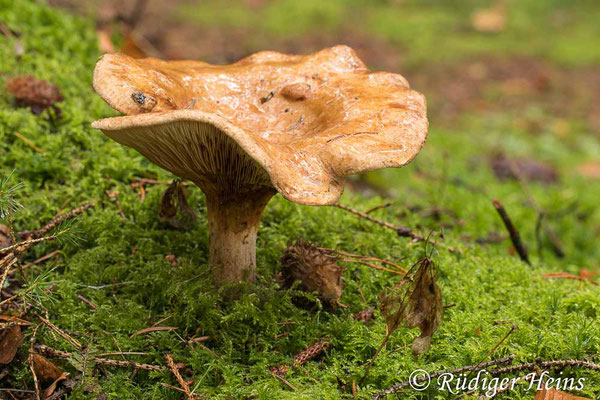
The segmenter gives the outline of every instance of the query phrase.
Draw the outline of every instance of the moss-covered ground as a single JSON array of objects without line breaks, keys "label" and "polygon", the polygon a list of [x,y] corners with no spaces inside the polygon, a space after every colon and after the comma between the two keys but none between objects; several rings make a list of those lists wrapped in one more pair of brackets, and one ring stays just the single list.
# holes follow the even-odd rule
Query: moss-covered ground
[{"label": "moss-covered ground", "polygon": [[[88,356],[108,352],[146,352],[126,358],[163,366],[165,352],[187,365],[182,371],[195,393],[211,398],[306,399],[352,398],[352,394],[340,392],[338,381],[358,381],[385,335],[385,322],[377,311],[374,324],[367,326],[353,319],[352,314],[379,300],[379,294],[399,280],[392,274],[349,263],[342,277],[346,285],[341,300],[348,308],[307,310],[296,307],[291,299],[297,292],[280,290],[274,279],[282,247],[299,237],[336,249],[394,260],[408,268],[425,254],[423,246],[337,208],[299,206],[276,196],[265,209],[257,244],[258,281],[231,302],[212,283],[207,263],[207,228],[205,199],[199,189],[191,188],[190,203],[197,213],[198,221],[189,231],[166,228],[157,219],[159,199],[165,186],[149,185],[144,201],[130,185],[134,178],[173,179],[132,150],[121,146],[89,127],[92,120],[116,114],[91,90],[92,69],[99,55],[93,22],[34,1],[0,0],[0,21],[18,33],[26,52],[17,59],[11,37],[0,36],[0,82],[14,75],[31,74],[59,85],[63,93],[62,117],[57,121],[16,106],[8,93],[0,95],[0,174],[24,185],[16,197],[24,207],[15,215],[16,230],[37,229],[59,212],[92,200],[98,205],[77,219],[79,241],[41,244],[26,253],[25,263],[60,248],[60,257],[24,270],[28,282],[41,279],[44,291],[34,290],[37,310],[86,346]],[[377,217],[425,233],[443,231],[444,243],[459,248],[463,254],[453,254],[439,246],[434,254],[445,304],[451,304],[427,354],[414,358],[409,347],[418,330],[397,330],[356,393],[356,398],[367,398],[403,379],[416,369],[431,371],[478,363],[504,336],[509,328],[493,321],[509,321],[520,327],[493,353],[492,358],[515,354],[518,362],[574,358],[600,362],[600,295],[598,287],[574,280],[542,278],[544,273],[599,271],[600,181],[579,175],[576,166],[600,158],[600,138],[577,119],[558,119],[533,105],[526,112],[465,113],[453,128],[438,123],[432,114],[429,140],[420,156],[407,168],[382,171],[360,180],[372,186],[387,186],[385,198],[347,189],[340,203],[364,210],[392,200],[394,205],[372,213]],[[391,16],[380,1],[367,16],[377,34],[392,36],[395,43],[415,48],[414,66],[444,58],[445,54],[472,50],[493,55],[504,51],[545,57],[550,63],[595,65],[599,57],[597,46],[583,47],[583,40],[597,34],[599,7],[585,1],[579,10],[561,1],[549,2],[577,20],[559,32],[544,25],[551,9],[542,2],[515,2],[516,27],[489,39],[463,44],[454,14],[426,2],[433,11],[410,6],[411,22],[406,24],[385,22]],[[161,384],[178,385],[170,372],[150,372],[98,367],[88,361],[85,375],[68,399],[181,399],[182,394]],[[560,172],[560,182],[549,185],[531,183],[526,186],[563,244],[566,256],[558,259],[550,249],[547,237],[542,235],[541,252],[537,252],[535,228],[538,216],[517,181],[498,182],[487,163],[487,156],[500,150],[514,157],[532,157],[549,162]],[[533,267],[521,262],[510,249],[509,240],[486,244],[476,242],[492,233],[506,233],[491,203],[492,197],[502,200],[529,248]],[[273,377],[268,367],[290,361],[292,356],[325,335],[333,346],[324,356],[284,376],[294,390]],[[0,388],[32,388],[32,380],[27,364],[28,343],[26,339],[0,384]],[[586,378],[581,396],[600,397],[600,373],[567,368],[562,375]],[[59,350],[75,351],[67,342],[41,326],[36,340]],[[398,399],[456,398],[433,388],[423,393],[405,389]],[[326,3],[335,12],[344,2],[285,2],[280,7],[320,7]],[[275,4],[260,17],[269,20],[264,29],[281,29]],[[521,385],[500,399],[532,399],[535,394]],[[84,367],[78,356],[59,363],[74,376]],[[532,115],[545,124],[533,132],[518,120]],[[177,329],[132,336],[134,332],[155,324]],[[436,45],[444,29],[455,30],[447,48]],[[117,191],[123,216],[106,193]],[[36,151],[14,134],[28,138],[44,152]],[[190,338],[209,335],[202,345],[188,343]],[[95,311],[79,299],[79,293],[97,306]],[[164,258],[171,253],[178,258],[174,268]],[[7,284],[17,287],[22,279],[17,273]],[[422,31],[413,42],[405,31]],[[255,17],[237,18],[250,24]],[[33,328],[23,330],[28,340]]]}]

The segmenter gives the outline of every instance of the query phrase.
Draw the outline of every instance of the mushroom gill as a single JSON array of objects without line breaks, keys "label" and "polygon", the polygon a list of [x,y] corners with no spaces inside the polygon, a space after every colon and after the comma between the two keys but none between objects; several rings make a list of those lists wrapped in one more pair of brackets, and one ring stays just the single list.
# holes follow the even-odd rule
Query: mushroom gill
[{"label": "mushroom gill", "polygon": [[134,59],[122,54],[105,55],[99,60],[94,73],[94,88],[109,105],[127,115],[95,121],[92,125],[116,141],[134,148],[157,165],[198,185],[206,195],[209,216],[210,262],[217,284],[253,280],[255,267],[255,241],[261,214],[269,199],[278,191],[288,200],[307,205],[332,204],[341,196],[346,175],[387,167],[399,167],[411,161],[420,150],[427,136],[426,100],[420,93],[410,90],[403,76],[384,72],[370,72],[350,48],[342,45],[304,56],[267,52],[257,53],[231,65],[212,65],[195,61],[163,61],[155,59]]}]

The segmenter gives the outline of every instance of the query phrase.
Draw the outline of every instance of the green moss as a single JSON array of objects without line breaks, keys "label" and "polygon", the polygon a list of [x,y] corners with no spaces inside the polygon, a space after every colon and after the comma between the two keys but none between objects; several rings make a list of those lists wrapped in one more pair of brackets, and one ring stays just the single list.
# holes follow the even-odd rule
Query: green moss
[{"label": "green moss", "polygon": [[[116,351],[145,351],[147,356],[131,356],[140,362],[164,364],[164,353],[171,353],[176,361],[183,361],[197,393],[214,398],[349,399],[352,395],[339,393],[337,378],[347,382],[359,379],[385,334],[384,320],[379,316],[369,328],[353,320],[351,315],[365,307],[360,291],[368,303],[377,301],[379,293],[397,282],[392,275],[352,265],[344,272],[345,290],[341,301],[349,307],[332,312],[320,309],[309,312],[293,306],[293,292],[279,290],[274,279],[281,248],[299,236],[329,247],[396,260],[408,268],[423,255],[423,247],[336,208],[299,206],[276,196],[267,207],[259,234],[257,260],[260,279],[235,302],[228,302],[212,284],[207,262],[207,228],[205,199],[198,189],[191,190],[190,204],[198,211],[198,224],[189,231],[168,230],[157,222],[158,203],[163,187],[150,187],[143,203],[129,185],[133,177],[173,178],[134,152],[119,145],[89,127],[92,120],[114,114],[91,89],[92,68],[98,56],[92,23],[34,2],[0,0],[0,20],[18,33],[26,51],[20,60],[15,57],[12,39],[0,35],[0,79],[30,73],[59,85],[64,93],[63,117],[56,122],[15,107],[7,93],[0,96],[0,175],[14,171],[12,181],[25,183],[18,198],[25,208],[15,217],[18,230],[37,228],[63,208],[98,198],[98,206],[77,220],[83,242],[61,245],[61,259],[26,270],[31,279],[50,269],[48,281],[55,289],[40,299],[51,320],[88,346],[91,354]],[[435,255],[445,304],[452,303],[428,353],[415,359],[407,348],[418,332],[402,329],[393,335],[388,347],[377,360],[357,397],[364,398],[405,378],[417,367],[430,371],[476,363],[506,334],[507,327],[492,322],[507,319],[520,327],[494,354],[499,357],[514,353],[520,361],[574,357],[598,361],[600,297],[596,287],[574,281],[542,279],[542,273],[597,267],[600,255],[596,237],[600,219],[597,204],[600,183],[579,178],[571,168],[582,160],[600,157],[600,145],[587,132],[576,130],[564,138],[548,133],[534,136],[513,127],[511,116],[502,114],[483,119],[475,116],[464,118],[461,131],[447,132],[433,127],[425,150],[412,165],[401,170],[385,170],[368,177],[373,182],[385,182],[391,189],[397,206],[375,212],[377,217],[414,227],[426,233],[444,226],[445,242],[464,251],[460,256],[438,248]],[[533,251],[531,268],[508,254],[508,243],[477,245],[473,239],[504,230],[488,199],[501,198],[532,250],[535,242],[535,215],[516,183],[497,183],[485,163],[484,155],[497,150],[554,161],[563,175],[562,183],[551,186],[530,185],[531,192],[542,208],[555,213],[576,202],[576,212],[549,220],[562,239],[568,257],[560,261],[544,246],[543,260]],[[93,368],[86,381],[89,390],[94,382],[109,399],[179,399],[180,395],[159,383],[176,383],[168,372],[150,373],[107,368],[105,374]],[[326,334],[334,345],[325,357],[285,376],[298,391],[294,392],[271,376],[267,367],[290,361],[293,355]],[[27,346],[23,345],[2,386],[20,387],[22,379],[31,382],[26,362]],[[390,199],[370,198],[347,192],[341,202],[364,210]],[[570,375],[586,377],[585,396],[600,396],[600,374],[567,370]],[[42,328],[37,341],[63,350],[74,351],[69,345]],[[148,326],[148,320],[178,329],[129,337],[133,333]],[[413,208],[442,207],[452,213],[439,221]],[[26,255],[28,262],[59,247],[53,243],[37,246]],[[406,399],[447,398],[432,389],[421,394],[410,390],[401,396]],[[456,177],[486,191],[488,196],[476,194],[450,182]],[[125,219],[104,193],[117,189]],[[47,152],[40,154],[13,135],[17,131]],[[186,337],[210,336],[204,347],[186,344]],[[522,388],[503,398],[530,399],[533,395]],[[82,360],[72,359],[61,364],[74,374]],[[89,399],[82,384],[69,399]],[[76,297],[80,293],[99,307],[92,311]],[[322,7],[333,20],[339,11],[336,4]],[[175,254],[180,262],[174,269],[164,259],[167,254]],[[417,50],[434,46],[433,36],[416,45]],[[436,11],[429,17],[443,24],[447,17]],[[281,24],[276,14],[269,17],[274,30]],[[446,179],[423,178],[417,169]]]}]

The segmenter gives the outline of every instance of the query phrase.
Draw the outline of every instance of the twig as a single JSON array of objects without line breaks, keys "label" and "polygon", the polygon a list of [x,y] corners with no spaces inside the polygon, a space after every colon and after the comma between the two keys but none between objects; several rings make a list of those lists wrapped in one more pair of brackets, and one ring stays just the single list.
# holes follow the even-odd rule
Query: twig
[{"label": "twig", "polygon": [[167,353],[165,354],[165,358],[169,367],[171,371],[175,377],[178,383],[182,388],[188,400],[194,400],[194,396],[191,392],[189,386],[183,379],[171,356]]},{"label": "twig", "polygon": [[56,234],[57,235],[52,235],[34,239],[30,239],[19,242],[7,247],[0,249],[0,253],[5,253],[11,251],[15,252],[20,253],[32,246],[39,243],[56,239],[60,235]]},{"label": "twig", "polygon": [[321,250],[339,255],[355,258],[357,258],[368,261],[375,261],[392,266],[400,271],[405,273],[408,272],[406,269],[395,263],[391,261],[371,256],[366,256],[354,254],[334,249],[327,248],[321,247],[317,247]]},{"label": "twig", "polygon": [[542,242],[541,233],[542,223],[545,216],[545,212],[538,212],[538,217],[536,221],[535,231],[535,235],[537,244],[537,249],[538,255],[543,262]]},{"label": "twig", "polygon": [[[454,376],[466,372],[471,372],[478,368],[483,369],[491,366],[511,363],[516,356],[512,354],[510,356],[503,358],[494,360],[478,365],[472,365],[459,368],[450,371],[446,370],[433,372],[427,375],[431,378],[435,378],[444,374],[450,374]],[[372,400],[380,400],[388,395],[396,393],[402,389],[411,385],[411,384],[423,382],[428,377],[424,376],[423,376],[410,380],[406,380],[395,384],[389,388],[379,392],[379,393],[372,397]]]},{"label": "twig", "polygon": [[411,229],[405,226],[395,226],[389,223],[375,218],[365,213],[337,203],[332,205],[333,206],[349,212],[379,225],[386,228],[393,230],[401,237],[408,237],[414,240],[419,241],[425,241],[435,246],[439,246],[444,247],[451,252],[456,253],[462,253],[461,251],[453,247],[432,240],[416,233]]},{"label": "twig", "polygon": [[0,306],[11,302],[18,297],[26,295],[28,293],[40,284],[39,280],[38,282],[31,285],[27,288],[24,292],[18,293],[2,301],[0,301]]},{"label": "twig", "polygon": [[[52,258],[61,252],[61,251],[62,250],[58,249],[56,250],[51,252],[37,259],[31,263],[25,264],[23,267],[23,269],[29,268],[32,265],[36,265],[48,260]],[[13,272],[12,270],[11,273]]]},{"label": "twig", "polygon": [[2,276],[0,278],[0,297],[1,299],[2,290],[4,287],[5,282],[8,275],[12,266],[17,262],[17,258],[16,257],[12,257],[11,261],[7,262],[9,263],[3,266]]},{"label": "twig", "polygon": [[88,306],[93,310],[97,310],[97,306],[92,302],[80,294],[77,294],[78,299],[80,300]]},{"label": "twig", "polygon": [[[91,360],[96,364],[110,366],[127,368],[131,367],[147,371],[163,371],[165,368],[161,366],[157,365],[133,362],[134,361],[117,360],[107,359],[99,357],[95,357]],[[57,350],[44,345],[36,345],[35,350],[40,353],[47,355],[48,357],[69,358],[73,357],[73,353]]]},{"label": "twig", "polygon": [[270,372],[275,378],[279,380],[294,391],[297,391],[296,387],[294,387],[291,383],[275,372],[274,371],[270,371]]},{"label": "twig", "polygon": [[62,337],[79,350],[82,350],[82,345],[76,340],[63,331],[51,322],[48,320],[42,317],[36,313],[35,316],[52,330]]},{"label": "twig", "polygon": [[120,216],[122,220],[126,220],[125,214],[124,213],[120,202],[118,199],[118,195],[119,195],[118,191],[108,192],[107,195],[108,197],[115,202],[116,205]]},{"label": "twig", "polygon": [[534,370],[538,368],[563,368],[567,367],[587,369],[600,372],[600,364],[596,364],[591,362],[575,359],[543,361],[539,359],[534,362],[494,369],[489,371],[490,374],[494,376],[517,372]]},{"label": "twig", "polygon": [[353,263],[356,263],[367,266],[371,268],[388,272],[404,277],[405,273],[398,271],[379,266],[375,264],[369,263],[364,261],[356,260],[358,259],[344,258],[346,259],[341,259],[341,261]]},{"label": "twig", "polygon": [[131,351],[133,352],[113,352],[98,354],[98,357],[115,356],[134,355],[136,355],[145,356],[149,354],[145,352],[137,352]]},{"label": "twig", "polygon": [[22,141],[34,150],[39,153],[45,153],[47,152],[43,149],[35,145],[35,143],[26,137],[22,135],[18,132],[13,132],[13,135],[20,139]]},{"label": "twig", "polygon": [[494,206],[502,220],[510,236],[512,242],[521,260],[531,265],[529,260],[527,251],[523,243],[522,243],[520,235],[502,204],[499,200],[495,199],[492,202]]},{"label": "twig", "polygon": [[537,212],[540,217],[538,221],[546,233],[553,251],[557,257],[564,258],[565,254],[561,243],[553,230],[547,224],[543,224],[542,220],[546,213],[540,209],[527,185],[527,181],[523,175],[520,166],[513,160],[507,160],[509,167],[527,198],[529,205]]},{"label": "twig", "polygon": [[45,225],[41,228],[37,230],[32,232],[28,231],[20,232],[19,235],[22,238],[27,238],[34,239],[39,238],[44,236],[51,230],[58,225],[65,221],[73,218],[81,214],[86,211],[86,210],[95,206],[94,202],[89,202],[73,209],[65,214],[57,216],[52,219]]},{"label": "twig", "polygon": [[389,207],[395,204],[394,202],[388,202],[374,207],[366,211],[365,210],[365,214],[369,214],[375,211],[380,209]]},{"label": "twig", "polygon": [[[154,185],[169,185],[173,182],[171,181],[162,181],[153,179],[143,178],[134,178],[131,183],[131,186],[135,188],[136,187],[147,184]],[[183,182],[179,183],[186,186],[192,185],[190,184],[192,183],[183,181]]]},{"label": "twig", "polygon": [[30,340],[30,347],[28,359],[29,365],[33,378],[34,383],[35,395],[36,400],[41,400],[40,387],[36,372],[35,371],[33,360],[34,350],[34,346],[36,338],[37,330],[41,324],[38,324],[34,329],[32,336]]},{"label": "twig", "polygon": [[[496,350],[513,332],[519,328],[516,324],[511,324],[511,328],[501,340],[490,350],[485,354],[477,365],[473,370],[477,370],[479,366],[487,357],[493,354]],[[504,322],[500,322],[496,321],[495,325],[501,324]]]}]

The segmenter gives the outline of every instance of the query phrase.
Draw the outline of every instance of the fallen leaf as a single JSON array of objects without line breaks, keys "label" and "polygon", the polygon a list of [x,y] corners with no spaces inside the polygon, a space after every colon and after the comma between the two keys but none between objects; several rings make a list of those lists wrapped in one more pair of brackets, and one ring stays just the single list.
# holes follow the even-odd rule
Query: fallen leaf
[{"label": "fallen leaf", "polygon": [[533,182],[539,182],[548,184],[557,182],[559,177],[556,169],[549,164],[528,158],[516,158],[512,159],[502,155],[497,155],[490,160],[490,165],[497,179],[501,180],[516,179],[520,176],[525,180]]},{"label": "fallen leaf", "polygon": [[24,338],[20,327],[16,325],[10,327],[1,331],[0,334],[0,364],[9,364],[13,359],[18,350],[18,348],[23,341]]},{"label": "fallen leaf", "polygon": [[25,320],[21,319],[17,317],[6,315],[0,315],[0,320],[3,321],[10,322],[14,322],[14,324],[21,326],[27,326],[31,325],[31,323]]},{"label": "fallen leaf", "polygon": [[54,104],[65,99],[62,95],[58,86],[43,80],[38,80],[30,75],[12,77],[6,84],[6,90],[12,94],[15,98],[17,105],[23,107],[29,107],[34,114],[39,115],[44,109],[52,108],[59,117],[60,115],[60,109]]},{"label": "fallen leaf", "polygon": [[311,291],[316,291],[321,299],[332,304],[336,304],[341,297],[342,291],[341,275],[344,269],[338,266],[338,258],[326,252],[314,245],[301,239],[289,245],[283,252],[280,262],[281,264],[280,271],[276,276],[278,283],[284,288],[290,288],[296,280],[301,282],[300,290]]},{"label": "fallen leaf", "polygon": [[576,275],[564,272],[551,273],[543,274],[542,277],[548,279],[552,278],[565,279],[569,279],[583,281],[587,281],[597,286],[599,284],[589,279],[596,275],[582,268],[579,275]]},{"label": "fallen leaf", "polygon": [[137,38],[134,34],[130,33],[124,36],[119,52],[127,55],[133,58],[144,58],[149,57],[144,50],[143,50],[138,42]]},{"label": "fallen leaf", "polygon": [[547,390],[543,389],[544,390],[537,391],[534,400],[593,400],[588,398],[580,397],[572,395],[552,389]]},{"label": "fallen leaf", "polygon": [[474,29],[479,32],[490,33],[498,33],[505,29],[506,21],[506,17],[504,8],[500,6],[495,7],[475,10],[471,16],[471,23]]},{"label": "fallen leaf", "polygon": [[132,338],[138,335],[140,335],[152,332],[163,331],[167,331],[179,329],[177,327],[165,326],[155,326],[157,327],[153,327],[145,328],[136,332],[129,337]]},{"label": "fallen leaf", "polygon": [[[421,332],[420,336],[414,339],[412,346],[413,355],[419,355],[425,353],[430,347],[432,336],[437,329],[443,318],[442,292],[437,283],[437,270],[431,258],[425,257],[415,264],[407,276],[388,293],[382,296],[381,314],[386,318],[387,337],[404,324],[409,328],[418,327]],[[416,266],[416,272],[411,272]]]},{"label": "fallen leaf", "polygon": [[[187,190],[181,181],[182,180],[175,179],[163,193],[160,204],[158,217],[160,222],[168,224],[175,228],[189,228],[195,222],[196,218],[195,212],[188,204],[187,200],[189,195]],[[180,217],[176,216],[179,212]]]},{"label": "fallen leaf", "polygon": [[594,179],[600,179],[600,161],[596,160],[598,161],[591,161],[581,165],[578,168],[578,172],[583,176],[587,178]]},{"label": "fallen leaf", "polygon": [[103,53],[114,53],[115,49],[111,39],[111,34],[109,28],[101,28],[96,31],[98,39],[98,44],[99,50]]},{"label": "fallen leaf", "polygon": [[53,394],[56,389],[58,383],[64,380],[66,380],[69,375],[69,373],[64,372],[54,380],[49,387],[44,390],[44,399],[48,398]]},{"label": "fallen leaf", "polygon": [[32,353],[32,359],[33,367],[37,376],[39,380],[43,383],[53,382],[60,378],[63,374],[62,370],[56,366],[46,358],[36,353]]}]

